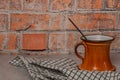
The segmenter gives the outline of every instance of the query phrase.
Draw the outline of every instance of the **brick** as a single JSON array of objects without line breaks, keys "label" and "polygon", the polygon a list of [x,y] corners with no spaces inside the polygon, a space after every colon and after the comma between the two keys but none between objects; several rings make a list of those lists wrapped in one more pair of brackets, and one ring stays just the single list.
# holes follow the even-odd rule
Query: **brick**
[{"label": "brick", "polygon": [[10,4],[10,10],[21,10],[22,6],[22,4],[21,0],[10,0],[9,4],[10,2],[9,6]]},{"label": "brick", "polygon": [[48,11],[48,4],[49,6],[48,0],[24,0],[24,6],[23,7],[25,11],[29,10],[27,11],[33,11],[46,12]]},{"label": "brick", "polygon": [[75,37],[74,33],[69,33],[67,36],[67,49],[73,49],[74,47],[75,41]]},{"label": "brick", "polygon": [[114,49],[120,49],[120,44],[119,46],[120,40],[120,33],[119,32],[117,33],[118,32],[114,33],[117,34],[113,37],[115,37],[115,39],[112,43],[111,48]]},{"label": "brick", "polygon": [[50,0],[50,4],[52,8],[53,11],[58,11],[71,10],[74,4],[73,0]]},{"label": "brick", "polygon": [[77,9],[102,9],[102,0],[78,0],[76,1],[77,5]]},{"label": "brick", "polygon": [[67,49],[70,49],[75,47],[75,45],[81,42],[81,38],[80,40],[81,34],[80,36],[79,32],[70,32],[68,33],[67,34],[67,40],[66,38],[67,42],[66,40],[67,45]]},{"label": "brick", "polygon": [[[116,17],[114,13],[77,13],[69,16],[73,22],[77,25],[79,29],[84,30],[89,30],[92,29],[90,30],[103,29],[114,29],[116,25]],[[71,23],[69,20],[67,29],[74,30],[75,30],[75,28]]]},{"label": "brick", "polygon": [[17,37],[15,33],[9,33],[7,36],[8,40],[7,44],[7,48],[5,49],[10,50],[15,50],[16,48],[17,41]]},{"label": "brick", "polygon": [[22,4],[21,0],[0,0],[0,10],[20,10],[22,6],[22,5],[21,2]]},{"label": "brick", "polygon": [[[87,22],[87,17],[89,17],[85,14],[80,14],[82,13],[78,14],[80,13],[74,13],[76,14],[69,15],[69,16],[74,23],[81,29],[86,29],[87,25],[86,26]],[[68,24],[67,29],[74,30],[76,29],[70,21],[68,21],[68,22],[67,26]]]},{"label": "brick", "polygon": [[33,17],[34,23],[33,24],[37,27],[33,27],[32,29],[37,30],[49,30],[49,28],[50,20],[51,16],[47,14],[43,14],[39,15],[34,15]]},{"label": "brick", "polygon": [[105,31],[101,32],[104,36],[105,35],[116,37],[118,36],[119,33],[120,35],[120,33],[116,31],[117,32],[111,31]]},{"label": "brick", "polygon": [[80,32],[67,32],[66,39],[66,46],[67,52],[70,52],[68,53],[74,52],[75,46],[82,41],[81,40],[80,37],[82,36],[78,33]]},{"label": "brick", "polygon": [[111,49],[120,49],[120,45],[118,45],[120,42],[120,32],[118,31],[106,31],[101,33],[104,35],[106,35],[111,36],[115,38],[112,43],[111,45]]},{"label": "brick", "polygon": [[30,26],[30,23],[32,23],[31,20],[32,19],[31,15],[27,14],[12,14],[11,17],[11,28],[9,29],[14,30],[23,30],[29,26]]},{"label": "brick", "polygon": [[9,9],[9,5],[7,4],[9,4],[9,0],[0,0],[0,10],[8,10]]},{"label": "brick", "polygon": [[63,33],[50,33],[49,38],[49,49],[53,51],[62,50],[66,49],[65,48],[65,34]]},{"label": "brick", "polygon": [[6,31],[6,30],[8,26],[8,15],[6,14],[0,14],[0,31]]},{"label": "brick", "polygon": [[6,36],[6,34],[0,34],[0,50],[4,49],[5,42]]},{"label": "brick", "polygon": [[115,13],[105,13],[101,14],[97,14],[95,15],[100,15],[100,16],[97,23],[99,24],[97,24],[99,28],[99,29],[112,30],[116,28],[116,17]]},{"label": "brick", "polygon": [[11,17],[11,28],[9,29],[14,30],[48,30],[49,27],[50,15],[46,14],[12,14]]},{"label": "brick", "polygon": [[35,34],[37,33],[26,34],[28,33],[22,35],[24,36],[21,38],[23,38],[22,41],[22,49],[27,50],[43,50],[47,48],[47,35],[45,33]]},{"label": "brick", "polygon": [[106,3],[106,7],[109,8],[114,9],[115,8],[116,9],[120,9],[120,1],[118,0],[107,0]]},{"label": "brick", "polygon": [[119,41],[120,38],[117,38],[116,38],[111,45],[111,49],[120,49],[120,46],[118,44],[120,43],[120,39]]},{"label": "brick", "polygon": [[63,30],[64,29],[63,24],[64,24],[63,21],[64,21],[61,14],[53,14],[51,17],[51,21],[50,30]]}]

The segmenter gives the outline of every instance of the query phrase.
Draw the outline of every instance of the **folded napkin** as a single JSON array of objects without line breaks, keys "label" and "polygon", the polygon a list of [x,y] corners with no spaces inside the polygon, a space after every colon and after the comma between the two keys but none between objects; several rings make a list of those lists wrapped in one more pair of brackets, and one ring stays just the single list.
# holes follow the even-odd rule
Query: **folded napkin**
[{"label": "folded napkin", "polygon": [[33,58],[22,56],[18,56],[14,58],[14,59],[10,61],[10,65],[11,63],[12,65],[27,69],[28,72],[33,79],[34,80],[120,80],[120,73],[113,71],[101,71],[103,72],[95,71],[79,70],[77,67],[77,65],[72,59],[68,58],[51,59],[43,59]]}]

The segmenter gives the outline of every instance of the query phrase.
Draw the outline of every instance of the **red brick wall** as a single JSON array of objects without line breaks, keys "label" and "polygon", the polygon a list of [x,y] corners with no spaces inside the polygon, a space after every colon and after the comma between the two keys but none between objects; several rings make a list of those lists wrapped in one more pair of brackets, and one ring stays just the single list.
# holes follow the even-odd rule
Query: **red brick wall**
[{"label": "red brick wall", "polygon": [[78,32],[74,27],[69,21],[66,17],[70,17],[75,23],[83,32],[85,34],[104,34],[114,36],[116,36],[116,38],[112,44],[111,46],[111,50],[118,50],[119,52],[120,46],[120,12],[119,14],[120,6],[120,1],[118,0],[0,0],[0,52],[11,53],[28,53],[34,54],[43,53],[70,53],[74,52],[74,46],[81,41],[80,38],[81,35]]}]

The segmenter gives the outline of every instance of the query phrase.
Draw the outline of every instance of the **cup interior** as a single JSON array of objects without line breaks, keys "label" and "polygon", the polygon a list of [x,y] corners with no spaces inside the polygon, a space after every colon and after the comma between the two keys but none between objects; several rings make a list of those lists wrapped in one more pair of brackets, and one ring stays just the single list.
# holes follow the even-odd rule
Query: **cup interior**
[{"label": "cup interior", "polygon": [[[110,36],[102,35],[88,35],[84,36],[86,37],[88,41],[107,41],[115,39],[114,38]],[[86,40],[84,39],[86,38],[82,37],[83,40]]]}]

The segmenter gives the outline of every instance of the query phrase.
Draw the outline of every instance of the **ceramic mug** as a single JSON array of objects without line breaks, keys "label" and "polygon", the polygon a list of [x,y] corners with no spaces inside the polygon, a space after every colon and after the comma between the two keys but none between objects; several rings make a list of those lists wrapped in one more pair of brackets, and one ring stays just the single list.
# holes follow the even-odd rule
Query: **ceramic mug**
[{"label": "ceramic mug", "polygon": [[[114,37],[103,35],[86,35],[84,36],[88,39],[87,40],[82,36],[81,38],[82,42],[76,45],[75,48],[75,52],[78,57],[82,60],[82,64],[81,64],[77,67],[79,67],[79,69],[83,70],[87,70],[91,71],[95,70],[100,71],[111,71],[115,70],[115,68],[112,64],[110,58],[110,45],[114,39]],[[78,46],[79,46],[82,45],[85,47],[85,52],[84,59],[77,50]]]}]

